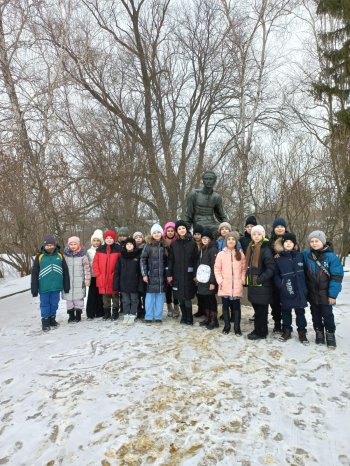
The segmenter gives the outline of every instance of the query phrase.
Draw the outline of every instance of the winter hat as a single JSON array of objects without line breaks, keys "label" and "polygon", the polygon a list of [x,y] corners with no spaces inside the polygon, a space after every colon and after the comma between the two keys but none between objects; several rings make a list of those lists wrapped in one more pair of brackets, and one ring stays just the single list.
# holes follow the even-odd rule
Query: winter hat
[{"label": "winter hat", "polygon": [[227,239],[230,237],[234,237],[236,241],[236,243],[238,243],[240,236],[240,235],[238,231],[230,231],[225,237],[225,242],[227,242]]},{"label": "winter hat", "polygon": [[272,228],[273,230],[278,226],[284,226],[282,227],[287,228],[287,223],[285,219],[281,217],[277,217],[273,222]]},{"label": "winter hat", "polygon": [[252,216],[247,217],[246,221],[245,222],[245,226],[250,225],[256,226],[257,225],[257,221],[255,216],[252,215]]},{"label": "winter hat", "polygon": [[93,239],[97,239],[100,240],[101,244],[103,243],[103,234],[102,230],[98,229],[96,229],[91,237],[91,244],[93,241]]},{"label": "winter hat", "polygon": [[57,244],[57,240],[55,236],[51,234],[48,234],[44,236],[43,241],[43,245],[51,244],[55,245]]},{"label": "winter hat", "polygon": [[308,241],[310,242],[312,238],[316,238],[320,240],[323,244],[324,245],[326,245],[326,236],[324,232],[319,230],[318,230],[311,232],[308,236]]},{"label": "winter hat", "polygon": [[228,222],[223,222],[219,225],[218,232],[222,231],[221,230],[221,228],[226,227],[229,229],[230,232],[232,227]]},{"label": "winter hat", "polygon": [[133,239],[136,239],[137,236],[139,236],[143,238],[144,238],[144,236],[142,232],[138,232],[138,231],[133,234]]},{"label": "winter hat", "polygon": [[[168,227],[169,228],[173,228],[174,230],[175,231],[175,227],[175,223],[171,221],[170,221],[166,223],[163,230],[163,237],[166,238],[167,234]],[[176,235],[176,231],[175,233],[175,237]]]},{"label": "winter hat", "polygon": [[124,236],[127,237],[129,235],[129,231],[128,227],[120,227],[118,230],[118,237],[120,236]]},{"label": "winter hat", "polygon": [[254,226],[253,227],[251,231],[251,235],[252,237],[255,232],[256,232],[262,235],[263,237],[264,238],[266,234],[264,227],[261,225],[256,225]]},{"label": "winter hat", "polygon": [[154,224],[151,229],[151,235],[152,235],[156,232],[160,232],[163,236],[163,228],[158,224]]},{"label": "winter hat", "polygon": [[113,238],[114,242],[116,239],[116,232],[113,230],[106,230],[103,236],[104,241],[108,236],[109,236]]},{"label": "winter hat", "polygon": [[197,225],[194,225],[193,230],[193,234],[194,234],[198,233],[202,235],[203,229],[204,229],[202,225],[198,224],[195,224]]},{"label": "winter hat", "polygon": [[80,238],[76,236],[71,236],[73,237],[68,238],[68,245],[72,243],[78,243],[76,244],[80,245]]},{"label": "winter hat", "polygon": [[203,237],[207,237],[211,240],[213,240],[214,239],[213,232],[211,228],[206,227],[204,229],[203,227],[202,235],[202,239]]},{"label": "winter hat", "polygon": [[124,245],[126,246],[127,243],[132,243],[135,249],[136,247],[136,243],[134,238],[128,237],[125,241]]},{"label": "winter hat", "polygon": [[289,240],[292,241],[295,246],[297,243],[296,235],[292,233],[285,233],[282,240],[282,245],[285,241]]},{"label": "winter hat", "polygon": [[180,219],[176,221],[175,226],[176,232],[180,226],[184,226],[186,228],[187,232],[189,231],[189,227],[186,221]]}]

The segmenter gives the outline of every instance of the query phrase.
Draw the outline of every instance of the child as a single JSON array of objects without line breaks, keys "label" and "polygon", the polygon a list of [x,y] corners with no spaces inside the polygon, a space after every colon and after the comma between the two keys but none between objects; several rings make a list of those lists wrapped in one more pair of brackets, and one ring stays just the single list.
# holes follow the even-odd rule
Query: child
[{"label": "child", "polygon": [[200,281],[200,273],[197,274],[197,281],[198,285],[197,290],[197,296],[201,297],[201,302],[204,310],[206,327],[209,330],[219,327],[217,316],[217,304],[216,297],[217,287],[214,274],[214,266],[216,257],[218,252],[216,244],[213,240],[213,234],[211,228],[204,228],[202,233],[201,244],[201,248],[199,254],[197,266],[198,266],[197,271],[198,273],[204,265],[206,274]]},{"label": "child", "polygon": [[292,309],[295,309],[296,319],[296,324],[300,342],[305,345],[309,344],[306,336],[307,330],[306,331],[307,323],[305,317],[305,308],[307,305],[307,289],[305,280],[303,256],[296,248],[297,244],[295,235],[291,233],[285,233],[282,240],[283,250],[275,260],[276,268],[275,283],[279,291],[282,313],[282,324],[283,332],[278,340],[285,342],[291,338],[292,326]]},{"label": "child", "polygon": [[[145,282],[142,282],[142,285],[140,285],[140,290],[138,293],[138,303],[137,316],[135,320],[143,320],[145,316],[145,302],[146,292],[147,286]],[[144,236],[142,232],[135,232],[133,235],[136,244],[136,248],[140,250],[140,255],[145,245]]]},{"label": "child", "polygon": [[[93,262],[93,269],[96,276],[96,284],[103,299],[104,315],[103,320],[117,320],[119,317],[119,293],[113,290],[113,283],[115,266],[121,254],[122,249],[119,243],[115,243],[116,238],[116,234],[114,230],[107,230],[103,236],[105,244],[104,244],[97,249]],[[111,300],[112,302],[112,316],[111,313]]]},{"label": "child", "polygon": [[136,248],[140,249],[141,252],[145,244],[144,237],[143,233],[138,231],[133,234],[133,239],[134,239],[136,244]]},{"label": "child", "polygon": [[[239,236],[238,232],[229,232],[226,236],[226,246],[217,256],[215,263],[214,269],[216,280],[219,286],[218,295],[222,297],[222,304],[224,320],[225,325],[223,331],[224,334],[228,334],[231,329],[230,321],[234,323],[234,331],[236,336],[242,336],[240,325],[241,317],[241,308],[240,299],[243,293],[243,287],[245,280],[245,275],[246,265],[244,253],[237,248]],[[231,311],[231,319],[230,316],[230,309]]]},{"label": "child", "polygon": [[[199,252],[201,249],[201,241],[203,230],[203,226],[199,224],[197,224],[193,226],[193,238],[196,243]],[[197,318],[201,317],[205,315],[204,310],[203,304],[202,302],[203,296],[196,293],[197,303],[198,309],[196,313],[193,316]],[[206,320],[201,322],[200,321],[200,325],[207,325],[208,323],[208,319],[206,315]]]},{"label": "child", "polygon": [[170,246],[167,275],[168,284],[172,284],[174,296],[179,300],[180,307],[182,314],[180,323],[188,325],[193,325],[192,300],[196,291],[195,281],[197,260],[198,256],[198,249],[195,242],[189,233],[189,228],[186,222],[182,220],[178,220],[175,225],[175,229],[178,236],[177,240]]},{"label": "child", "polygon": [[86,287],[90,287],[90,281],[91,277],[90,266],[86,253],[86,249],[81,246],[79,237],[73,236],[68,239],[68,246],[64,250],[64,256],[69,270],[70,282],[70,291],[67,293],[62,293],[62,298],[66,300],[67,309],[67,313],[69,316],[68,323],[79,322],[80,323],[84,305],[84,299],[86,295]]},{"label": "child", "polygon": [[253,227],[257,225],[257,221],[255,216],[250,216],[246,219],[245,226],[245,230],[244,234],[240,237],[239,241],[242,247],[244,254],[246,254],[246,251],[251,241],[251,231]]},{"label": "child", "polygon": [[218,231],[217,248],[219,252],[222,251],[225,246],[225,238],[228,233],[232,230],[231,226],[228,222],[224,222],[219,225]]},{"label": "child", "polygon": [[246,283],[248,287],[248,299],[251,303],[255,311],[254,330],[248,335],[248,339],[252,340],[265,339],[268,333],[268,305],[273,301],[272,285],[272,281],[275,271],[275,265],[269,244],[269,240],[265,236],[265,230],[261,224],[253,227],[251,232],[252,240],[247,249],[246,260]]},{"label": "child", "polygon": [[331,348],[336,348],[335,329],[335,324],[333,310],[333,306],[342,287],[341,283],[344,275],[344,271],[341,263],[326,241],[326,236],[324,232],[317,230],[309,234],[308,239],[311,248],[303,251],[306,275],[306,281],[308,289],[308,300],[310,305],[314,329],[316,333],[316,344],[325,344],[324,328],[326,331],[326,336],[327,346]]},{"label": "child", "polygon": [[136,241],[132,238],[126,238],[124,246],[122,250],[121,256],[117,262],[114,275],[114,279],[113,290],[121,293],[123,305],[124,315],[123,324],[130,325],[134,322],[137,315],[138,299],[138,293],[140,289],[141,280],[140,261],[141,250],[136,248]]},{"label": "child", "polygon": [[56,314],[60,297],[60,293],[63,289],[67,294],[70,288],[69,271],[66,263],[56,239],[53,235],[46,235],[43,240],[43,244],[35,258],[31,274],[31,292],[33,297],[37,297],[40,293],[40,306],[42,326],[42,330],[46,332],[50,330],[50,327],[57,328],[59,324],[56,321]]},{"label": "child", "polygon": [[[178,318],[180,313],[178,300],[173,297],[172,285],[167,284],[166,289],[166,299],[168,315],[169,317]],[[175,230],[175,223],[171,222],[167,222],[164,227],[163,239],[165,246],[167,250],[167,257],[169,253],[170,245],[176,240],[177,236]],[[167,271],[167,264],[166,269]],[[173,305],[174,302],[174,307]]]},{"label": "child", "polygon": [[96,229],[91,238],[91,247],[87,251],[87,256],[89,261],[91,272],[91,280],[89,289],[88,294],[86,309],[87,319],[90,320],[104,316],[102,296],[98,291],[96,284],[96,277],[92,265],[93,261],[97,248],[101,246],[103,242],[103,234],[102,230]]},{"label": "child", "polygon": [[203,226],[199,224],[195,224],[193,228],[193,238],[197,245],[198,249],[199,251],[201,247],[201,239],[203,230]]},{"label": "child", "polygon": [[118,242],[122,248],[126,240],[129,236],[129,231],[128,227],[120,227],[118,230]]},{"label": "child", "polygon": [[165,278],[165,257],[166,251],[162,240],[163,230],[159,224],[154,224],[151,229],[151,237],[147,238],[146,243],[141,255],[141,272],[143,277],[143,281],[147,284],[147,290],[145,304],[146,313],[145,318],[146,325],[151,325],[154,318],[154,325],[161,325],[163,316],[163,307],[165,295],[165,289],[166,285]]}]

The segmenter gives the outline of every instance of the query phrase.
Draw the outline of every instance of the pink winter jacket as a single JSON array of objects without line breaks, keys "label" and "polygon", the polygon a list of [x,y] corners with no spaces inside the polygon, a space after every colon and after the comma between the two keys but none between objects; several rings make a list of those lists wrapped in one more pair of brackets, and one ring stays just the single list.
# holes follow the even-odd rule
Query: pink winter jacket
[{"label": "pink winter jacket", "polygon": [[219,286],[218,291],[218,296],[233,296],[242,297],[243,291],[243,286],[245,278],[245,267],[246,261],[243,253],[241,250],[241,260],[238,262],[235,256],[235,251],[231,251],[226,247],[217,255],[214,267],[214,272],[216,280]]}]

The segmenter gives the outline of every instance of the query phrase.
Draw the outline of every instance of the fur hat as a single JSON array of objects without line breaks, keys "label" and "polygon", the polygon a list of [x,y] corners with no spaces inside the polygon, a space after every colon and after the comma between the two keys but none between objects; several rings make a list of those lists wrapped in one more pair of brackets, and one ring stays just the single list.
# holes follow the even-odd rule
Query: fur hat
[{"label": "fur hat", "polygon": [[55,236],[51,234],[48,234],[44,236],[43,241],[43,245],[51,244],[55,245],[57,244],[57,240]]},{"label": "fur hat", "polygon": [[127,237],[129,235],[129,231],[128,227],[120,227],[118,230],[118,237],[123,236]]},{"label": "fur hat", "polygon": [[163,228],[158,224],[154,224],[151,228],[151,235],[152,235],[156,232],[160,232],[162,236],[163,234]]},{"label": "fur hat", "polygon": [[285,233],[282,240],[282,244],[284,244],[284,242],[288,240],[293,242],[294,245],[298,244],[297,243],[296,235],[292,233],[287,233],[289,232]]},{"label": "fur hat", "polygon": [[197,224],[193,226],[193,234],[194,234],[198,233],[202,235],[203,229],[204,229],[202,225],[198,224]]},{"label": "fur hat", "polygon": [[308,241],[310,242],[312,238],[316,238],[320,240],[323,244],[324,245],[326,245],[326,236],[324,232],[319,230],[318,230],[311,232],[308,236]]},{"label": "fur hat", "polygon": [[136,243],[134,238],[128,237],[125,241],[124,243],[125,247],[127,243],[132,243],[135,249],[136,247]]},{"label": "fur hat", "polygon": [[184,226],[186,229],[188,233],[189,229],[189,226],[187,222],[183,220],[182,221],[181,219],[176,221],[175,225],[176,233],[177,231],[180,226]]},{"label": "fur hat", "polygon": [[102,230],[98,229],[96,229],[92,235],[91,238],[91,245],[93,241],[93,239],[97,239],[100,240],[101,244],[103,243],[103,234]]},{"label": "fur hat", "polygon": [[133,239],[136,239],[137,236],[139,236],[143,238],[144,240],[144,236],[142,232],[137,231],[137,233],[136,231],[133,235]]},{"label": "fur hat", "polygon": [[256,226],[257,225],[257,221],[255,216],[252,215],[252,216],[247,217],[246,221],[245,222],[245,226],[250,225]]},{"label": "fur hat", "polygon": [[215,239],[214,238],[213,232],[211,228],[207,227],[204,227],[202,233],[202,239],[203,237],[207,237],[211,240]]},{"label": "fur hat", "polygon": [[80,238],[76,236],[71,236],[73,237],[68,238],[67,244],[76,243],[79,245],[80,245]]},{"label": "fur hat", "polygon": [[236,243],[238,243],[240,236],[240,235],[238,231],[230,231],[225,237],[225,242],[227,242],[227,239],[230,237],[234,237],[236,241]]},{"label": "fur hat", "polygon": [[282,227],[287,228],[287,223],[285,219],[281,217],[277,217],[273,222],[272,227],[273,231],[277,226],[284,226]]},{"label": "fur hat", "polygon": [[253,227],[251,231],[251,235],[252,237],[255,232],[256,232],[263,236],[263,238],[265,237],[266,233],[264,227],[261,225],[256,225],[254,226]]},{"label": "fur hat", "polygon": [[116,238],[116,232],[113,230],[109,230],[105,231],[105,232],[103,236],[103,238],[105,241],[108,236],[112,237],[115,242]]},{"label": "fur hat", "polygon": [[232,227],[228,222],[223,222],[221,223],[220,224],[218,228],[218,231],[220,234],[221,228],[225,227],[229,229],[230,232]]}]

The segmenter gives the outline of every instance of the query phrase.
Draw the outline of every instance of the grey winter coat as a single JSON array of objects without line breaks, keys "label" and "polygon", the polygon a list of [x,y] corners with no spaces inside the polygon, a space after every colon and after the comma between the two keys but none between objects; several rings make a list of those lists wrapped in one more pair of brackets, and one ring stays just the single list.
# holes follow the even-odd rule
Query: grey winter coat
[{"label": "grey winter coat", "polygon": [[86,295],[86,291],[85,280],[90,280],[91,278],[90,267],[85,248],[81,248],[78,252],[74,253],[68,248],[64,248],[64,257],[66,261],[68,267],[70,280],[70,289],[69,293],[62,292],[62,298],[70,301],[74,300],[83,299]]}]

